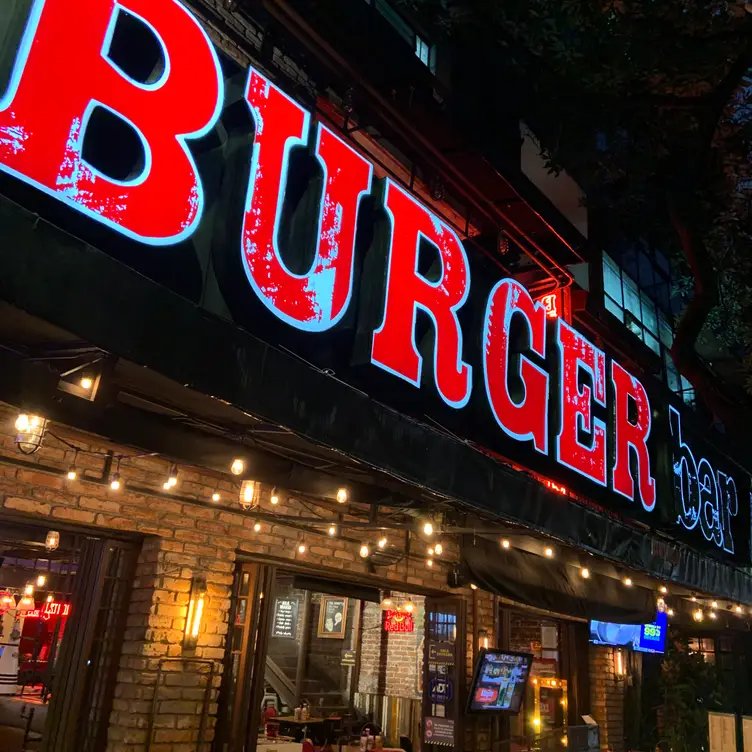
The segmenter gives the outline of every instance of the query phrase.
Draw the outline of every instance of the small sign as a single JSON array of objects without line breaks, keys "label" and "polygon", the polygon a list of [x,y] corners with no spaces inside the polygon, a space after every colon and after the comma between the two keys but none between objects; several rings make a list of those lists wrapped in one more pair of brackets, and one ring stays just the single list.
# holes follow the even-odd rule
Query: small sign
[{"label": "small sign", "polygon": [[450,746],[454,746],[455,742],[455,725],[453,720],[433,716],[424,718],[424,739],[425,743],[430,744]]},{"label": "small sign", "polygon": [[273,637],[288,639],[295,639],[297,631],[297,627],[299,603],[298,599],[292,599],[278,598],[275,602],[272,633]]},{"label": "small sign", "polygon": [[455,661],[455,653],[454,644],[449,642],[435,642],[429,644],[428,656],[430,663],[439,664],[454,665]]},{"label": "small sign", "polygon": [[38,618],[48,622],[54,616],[58,616],[67,617],[70,612],[70,603],[46,602],[43,608],[37,608],[22,612],[19,615],[25,618]]},{"label": "small sign", "polygon": [[341,665],[344,666],[355,666],[356,658],[356,650],[344,650],[342,654]]},{"label": "small sign", "polygon": [[384,617],[384,628],[387,632],[400,633],[413,633],[415,628],[413,616],[406,612],[394,610],[386,610]]},{"label": "small sign", "polygon": [[451,681],[446,678],[435,678],[431,680],[430,690],[431,702],[442,705],[449,703],[453,698],[453,686]]}]

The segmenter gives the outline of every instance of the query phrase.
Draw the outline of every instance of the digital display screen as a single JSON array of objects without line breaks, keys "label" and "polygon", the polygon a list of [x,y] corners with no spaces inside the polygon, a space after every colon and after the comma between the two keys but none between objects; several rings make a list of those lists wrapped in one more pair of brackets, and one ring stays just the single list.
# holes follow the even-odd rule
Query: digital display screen
[{"label": "digital display screen", "polygon": [[590,625],[590,642],[595,644],[628,647],[638,652],[653,653],[665,653],[666,634],[668,622],[666,612],[658,612],[654,623],[639,625],[629,625],[591,620]]},{"label": "digital display screen", "polygon": [[504,651],[481,650],[479,655],[468,700],[468,708],[470,712],[498,712],[514,714],[519,713],[533,660],[533,655]]}]

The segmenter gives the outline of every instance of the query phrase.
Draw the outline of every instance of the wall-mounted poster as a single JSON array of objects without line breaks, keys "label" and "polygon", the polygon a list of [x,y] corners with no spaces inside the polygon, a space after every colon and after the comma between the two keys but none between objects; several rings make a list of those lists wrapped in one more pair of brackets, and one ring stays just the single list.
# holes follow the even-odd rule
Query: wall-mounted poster
[{"label": "wall-mounted poster", "polygon": [[329,596],[322,596],[320,610],[317,636],[321,638],[344,639],[346,627],[348,599],[339,597]]},{"label": "wall-mounted poster", "polygon": [[299,604],[297,599],[281,598],[277,598],[275,602],[272,631],[272,636],[280,638],[295,639],[297,631],[298,612]]}]

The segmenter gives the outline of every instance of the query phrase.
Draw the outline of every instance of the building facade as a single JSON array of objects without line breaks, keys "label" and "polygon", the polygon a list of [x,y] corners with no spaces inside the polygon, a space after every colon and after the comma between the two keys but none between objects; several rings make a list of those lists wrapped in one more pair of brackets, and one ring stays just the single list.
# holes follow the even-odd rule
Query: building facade
[{"label": "building facade", "polygon": [[[19,0],[0,21],[0,544],[0,748],[169,752],[298,749],[306,735],[320,748],[357,742],[364,728],[402,748],[487,751],[576,748],[586,715],[598,723],[601,749],[632,749],[641,677],[661,660],[642,640],[665,640],[668,623],[692,637],[692,650],[730,672],[728,656],[744,654],[751,598],[749,473],[729,438],[709,431],[692,412],[693,389],[671,364],[670,268],[658,250],[615,242],[604,251],[571,177],[546,173],[531,129],[505,115],[498,120],[509,147],[489,153],[453,116],[473,98],[452,88],[452,64],[417,21],[385,2],[200,2]],[[467,712],[490,700],[471,681],[484,650],[528,660],[517,713]]]}]

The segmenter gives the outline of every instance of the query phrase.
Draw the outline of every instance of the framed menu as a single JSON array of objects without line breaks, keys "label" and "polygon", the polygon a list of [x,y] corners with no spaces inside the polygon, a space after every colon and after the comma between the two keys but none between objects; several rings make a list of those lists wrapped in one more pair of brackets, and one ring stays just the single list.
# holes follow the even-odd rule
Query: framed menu
[{"label": "framed menu", "polygon": [[298,599],[284,598],[277,598],[275,601],[272,625],[272,637],[290,639],[296,639],[299,605]]}]

